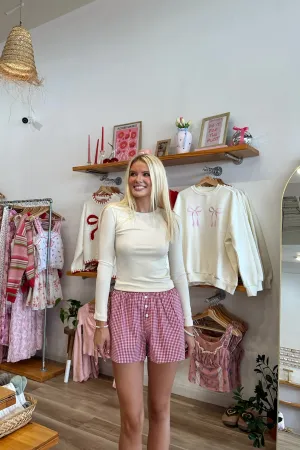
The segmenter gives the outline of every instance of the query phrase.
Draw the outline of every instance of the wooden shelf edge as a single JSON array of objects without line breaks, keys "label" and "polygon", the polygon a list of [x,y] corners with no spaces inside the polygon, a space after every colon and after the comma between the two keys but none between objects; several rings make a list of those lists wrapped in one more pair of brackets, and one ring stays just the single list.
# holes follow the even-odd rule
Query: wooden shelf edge
[{"label": "wooden shelf edge", "polygon": [[285,380],[279,380],[279,384],[282,385],[288,385],[288,386],[300,389],[300,384],[295,383]]},{"label": "wooden shelf edge", "polygon": [[[225,153],[229,153],[241,157],[246,158],[259,156],[259,151],[255,148],[246,144],[239,144],[241,145],[225,147],[199,150],[187,153],[169,155],[159,158],[165,166],[181,165],[204,162],[226,160]],[[76,172],[91,173],[104,173],[124,171],[128,165],[128,161],[119,161],[121,162],[102,164],[95,164],[80,166],[75,166],[72,170]]]},{"label": "wooden shelf edge", "polygon": [[[72,273],[71,271],[67,271],[67,275],[70,276],[85,278],[96,278],[97,276],[97,272],[78,272]],[[192,287],[203,288],[212,289],[216,289],[216,287],[208,285],[197,285],[193,286],[189,286]],[[238,285],[236,289],[236,291],[242,292],[246,292],[246,288],[244,286],[240,285]]]},{"label": "wooden shelf edge", "polygon": [[76,272],[74,273],[70,271],[67,271],[67,275],[70,276],[86,278],[96,278],[97,276],[97,272]]},{"label": "wooden shelf edge", "polygon": [[283,400],[279,400],[279,403],[284,405],[289,406],[291,407],[300,409],[300,404],[292,402],[285,401]]}]

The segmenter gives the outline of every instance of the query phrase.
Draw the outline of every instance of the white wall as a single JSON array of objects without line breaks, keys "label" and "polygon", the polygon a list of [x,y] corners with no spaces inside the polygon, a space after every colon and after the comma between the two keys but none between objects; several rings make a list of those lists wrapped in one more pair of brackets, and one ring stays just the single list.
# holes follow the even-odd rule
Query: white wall
[{"label": "white wall", "polygon": [[[114,124],[143,120],[143,146],[154,148],[157,140],[175,136],[174,120],[179,114],[194,121],[193,132],[195,146],[198,142],[201,118],[231,110],[231,125],[249,125],[262,156],[246,161],[240,167],[224,162],[224,180],[247,191],[252,200],[263,227],[274,268],[273,291],[251,299],[240,293],[226,299],[226,306],[250,324],[245,341],[245,356],[242,369],[243,382],[248,393],[254,381],[253,372],[257,352],[266,353],[276,360],[278,349],[280,202],[283,187],[291,171],[298,165],[300,158],[298,139],[300,105],[299,98],[299,58],[294,56],[298,54],[300,5],[297,1],[249,0],[191,0],[187,3],[177,0],[153,1],[127,0],[112,0],[105,2],[100,0],[32,31],[37,65],[46,82],[42,93],[34,97],[33,104],[37,117],[44,126],[41,131],[33,133],[20,122],[29,109],[2,90],[0,116],[1,135],[0,158],[0,189],[10,198],[52,196],[56,209],[66,217],[64,236],[67,270],[72,260],[81,209],[85,198],[100,184],[97,176],[72,173],[71,166],[86,163],[86,144],[88,132],[96,139],[103,124],[110,139]],[[57,310],[49,313],[48,340],[49,355],[56,358],[65,358],[65,341]],[[176,379],[175,392],[227,405],[231,396],[213,395],[187,382],[186,368],[182,367]],[[93,297],[94,281],[64,277],[63,284],[65,296],[88,301]],[[168,168],[170,186],[184,186],[200,180],[202,165]],[[204,297],[212,291],[193,288],[192,293],[193,312],[204,309]]]}]

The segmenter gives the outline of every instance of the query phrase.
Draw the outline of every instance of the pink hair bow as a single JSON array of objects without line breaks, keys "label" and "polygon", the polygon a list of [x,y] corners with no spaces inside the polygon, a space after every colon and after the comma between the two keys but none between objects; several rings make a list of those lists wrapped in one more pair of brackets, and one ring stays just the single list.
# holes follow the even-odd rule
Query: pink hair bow
[{"label": "pink hair bow", "polygon": [[241,133],[240,136],[240,143],[244,143],[244,140],[245,132],[249,130],[249,127],[238,127],[234,126],[233,129],[233,130],[242,132]]},{"label": "pink hair bow", "polygon": [[193,227],[195,226],[199,227],[199,220],[198,216],[202,210],[199,205],[195,208],[191,207],[188,207],[187,212],[191,214],[192,218],[192,223]]},{"label": "pink hair bow", "polygon": [[219,208],[215,209],[214,207],[210,207],[209,210],[209,211],[211,214],[211,227],[216,227],[217,223],[218,215],[222,213],[222,210]]}]

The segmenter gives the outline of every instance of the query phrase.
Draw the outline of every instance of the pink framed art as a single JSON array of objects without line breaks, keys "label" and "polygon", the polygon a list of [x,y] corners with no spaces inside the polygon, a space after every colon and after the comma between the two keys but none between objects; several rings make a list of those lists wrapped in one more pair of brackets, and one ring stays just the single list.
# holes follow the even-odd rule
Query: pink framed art
[{"label": "pink framed art", "polygon": [[115,151],[115,156],[120,161],[125,161],[129,160],[135,156],[141,148],[142,134],[142,121],[118,125],[114,126],[113,137],[113,143]]}]

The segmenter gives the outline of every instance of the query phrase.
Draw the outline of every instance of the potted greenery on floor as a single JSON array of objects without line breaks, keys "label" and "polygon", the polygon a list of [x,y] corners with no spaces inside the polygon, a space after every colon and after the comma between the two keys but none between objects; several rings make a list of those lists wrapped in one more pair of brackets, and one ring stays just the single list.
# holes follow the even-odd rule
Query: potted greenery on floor
[{"label": "potted greenery on floor", "polygon": [[269,430],[273,439],[276,440],[277,428],[277,423],[283,419],[278,419],[278,365],[275,365],[272,369],[269,365],[269,358],[264,355],[257,355],[255,372],[261,377],[255,387],[254,396],[253,396],[246,400],[243,397],[243,387],[238,388],[234,393],[234,398],[237,402],[235,407],[238,413],[242,414],[248,410],[257,411],[257,415],[249,415],[249,418],[245,420],[248,426],[249,439],[253,442],[253,447],[260,448],[265,447],[265,440],[264,436],[266,431]]},{"label": "potted greenery on floor", "polygon": [[[66,300],[69,306],[66,309],[62,308],[60,310],[60,318],[63,324],[67,323],[66,324],[66,326],[71,329],[77,327],[78,322],[77,318],[78,314],[78,311],[81,306],[83,306],[80,301],[72,299]],[[58,298],[56,301],[55,306],[56,306],[61,303],[62,299]]]}]

